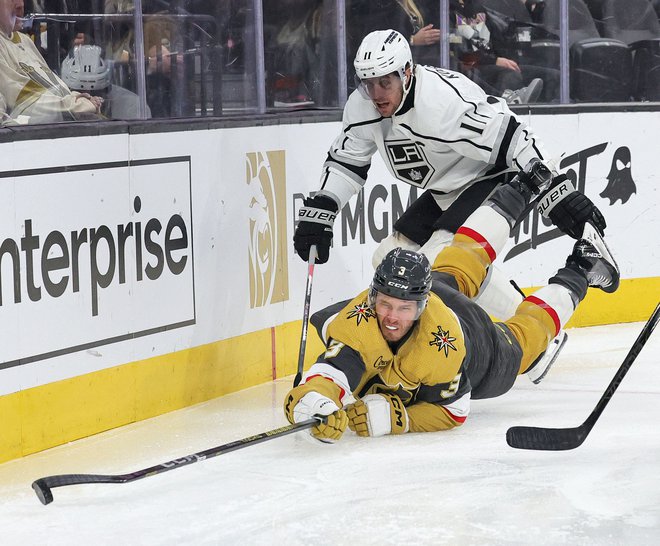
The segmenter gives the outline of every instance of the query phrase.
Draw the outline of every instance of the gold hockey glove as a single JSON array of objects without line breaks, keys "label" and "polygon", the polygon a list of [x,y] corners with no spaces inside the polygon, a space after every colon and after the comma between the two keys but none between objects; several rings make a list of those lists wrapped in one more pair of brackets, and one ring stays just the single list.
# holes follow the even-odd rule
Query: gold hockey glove
[{"label": "gold hockey glove", "polygon": [[312,436],[324,442],[331,443],[340,439],[348,424],[348,419],[345,411],[340,407],[339,394],[340,389],[330,380],[320,377],[314,377],[305,383],[294,388],[286,395],[284,403],[284,411],[289,423],[301,422],[317,415],[322,416],[328,416],[327,422],[314,426],[311,430]]},{"label": "gold hockey glove", "polygon": [[408,432],[409,426],[407,412],[400,398],[393,394],[386,393],[367,395],[353,404],[349,405],[346,410],[348,416],[350,429],[354,431],[360,436],[380,436],[390,434],[402,434]]}]

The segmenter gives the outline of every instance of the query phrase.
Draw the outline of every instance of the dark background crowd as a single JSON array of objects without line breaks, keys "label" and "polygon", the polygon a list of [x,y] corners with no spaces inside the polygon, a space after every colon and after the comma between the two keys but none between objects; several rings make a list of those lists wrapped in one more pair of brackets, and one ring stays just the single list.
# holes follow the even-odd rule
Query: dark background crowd
[{"label": "dark background crowd", "polygon": [[[514,98],[513,103],[660,101],[660,0],[568,0],[569,95],[561,99],[560,0],[268,0],[142,0],[142,30],[137,32],[134,0],[0,0],[13,5],[19,16],[27,16],[15,30],[29,35],[53,73],[61,76],[63,63],[77,45],[97,46],[101,60],[94,62],[112,75],[106,87],[115,86],[145,97],[146,107],[127,109],[135,117],[188,117],[276,109],[339,108],[353,89],[352,60],[362,37],[372,30],[394,28],[410,40],[415,63],[442,66],[442,45],[449,49],[448,68],[465,73],[492,95]],[[538,92],[525,94],[528,85],[540,81]],[[448,17],[443,36],[443,6]],[[11,103],[5,98],[7,116],[11,116]],[[89,89],[70,89],[93,94]]]}]

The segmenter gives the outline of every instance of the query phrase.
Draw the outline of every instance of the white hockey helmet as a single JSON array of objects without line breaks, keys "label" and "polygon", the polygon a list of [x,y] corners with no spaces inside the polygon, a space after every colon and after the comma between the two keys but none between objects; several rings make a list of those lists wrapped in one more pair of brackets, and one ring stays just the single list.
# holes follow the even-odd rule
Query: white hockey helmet
[{"label": "white hockey helmet", "polygon": [[409,44],[402,34],[392,29],[371,32],[361,42],[354,60],[354,66],[357,77],[361,80],[369,78],[385,76],[395,71],[405,81],[405,71],[407,67],[413,68],[413,59]]},{"label": "white hockey helmet", "polygon": [[103,59],[101,53],[101,47],[93,45],[78,45],[69,53],[62,63],[61,72],[61,77],[70,89],[78,91],[96,91],[105,89],[111,84],[111,68]]}]

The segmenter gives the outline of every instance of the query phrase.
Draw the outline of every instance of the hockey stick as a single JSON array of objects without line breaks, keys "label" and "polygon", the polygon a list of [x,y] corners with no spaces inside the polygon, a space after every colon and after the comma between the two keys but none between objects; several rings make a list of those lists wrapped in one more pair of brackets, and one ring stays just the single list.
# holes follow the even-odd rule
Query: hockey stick
[{"label": "hockey stick", "polygon": [[509,428],[506,435],[507,443],[514,448],[536,450],[547,450],[554,451],[575,449],[582,444],[600,416],[629,369],[640,352],[653,331],[660,316],[660,304],[658,304],[651,316],[642,329],[637,339],[633,344],[623,362],[592,412],[581,426],[570,428],[549,428],[518,426]]},{"label": "hockey stick", "polygon": [[320,417],[315,417],[304,421],[264,432],[222,445],[127,474],[117,475],[81,474],[70,474],[49,476],[38,479],[32,483],[32,487],[42,504],[46,505],[53,502],[52,488],[80,484],[107,483],[124,483],[131,482],[165,472],[214,457],[302,430],[311,428],[324,420]]},{"label": "hockey stick", "polygon": [[298,386],[302,378],[308,329],[309,315],[312,289],[312,285],[315,262],[317,255],[317,248],[313,244],[310,248],[308,262],[308,271],[305,295],[303,314],[301,335],[299,351],[297,373],[294,379],[293,386]]}]

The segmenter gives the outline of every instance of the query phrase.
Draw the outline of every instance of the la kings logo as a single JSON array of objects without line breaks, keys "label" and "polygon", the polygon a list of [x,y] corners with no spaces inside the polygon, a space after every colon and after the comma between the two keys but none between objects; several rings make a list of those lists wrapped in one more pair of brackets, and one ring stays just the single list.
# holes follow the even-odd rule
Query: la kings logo
[{"label": "la kings logo", "polygon": [[386,141],[385,144],[390,164],[397,178],[406,183],[419,187],[425,187],[435,170],[429,163],[426,158],[421,145],[415,142],[404,140],[398,141]]}]

